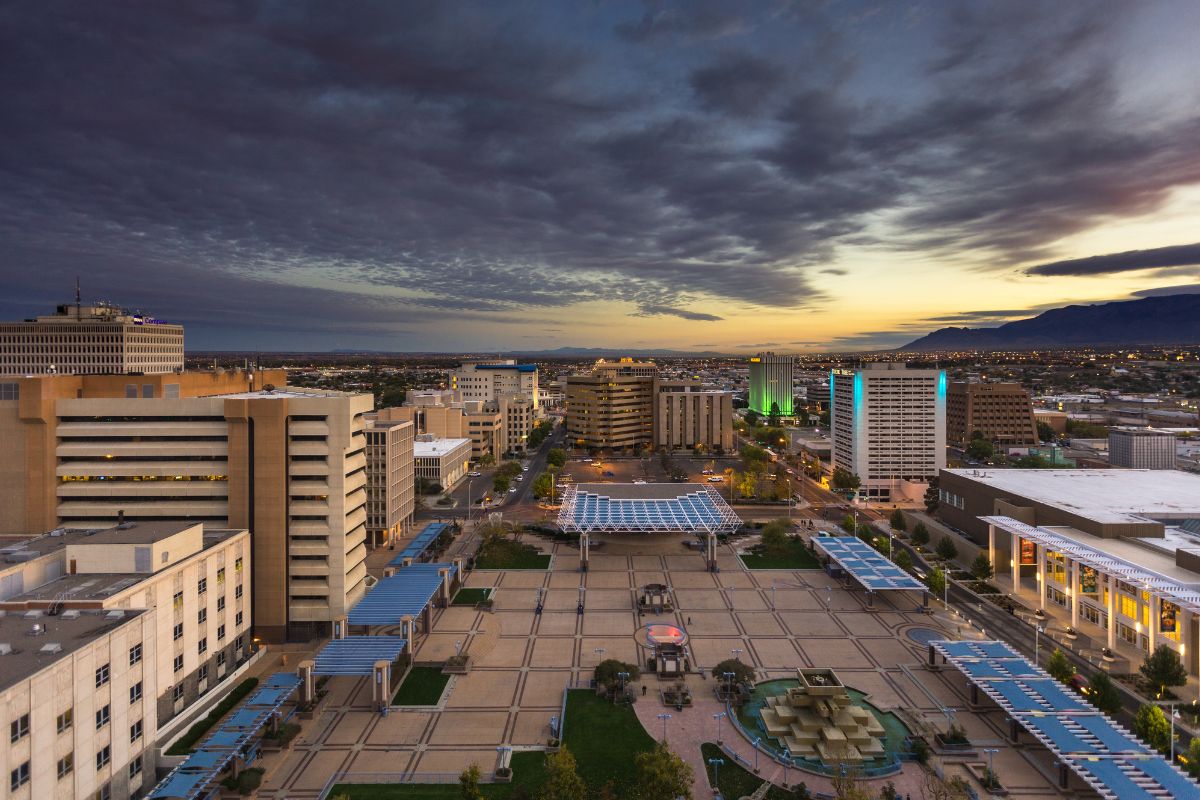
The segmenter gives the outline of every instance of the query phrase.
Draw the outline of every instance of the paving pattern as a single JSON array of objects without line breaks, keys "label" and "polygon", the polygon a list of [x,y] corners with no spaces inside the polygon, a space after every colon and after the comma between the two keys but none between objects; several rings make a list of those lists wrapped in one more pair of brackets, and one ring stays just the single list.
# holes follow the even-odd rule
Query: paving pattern
[{"label": "paving pattern", "polygon": [[[496,746],[541,747],[549,737],[551,718],[559,714],[565,686],[588,679],[601,657],[646,662],[633,639],[634,630],[652,620],[668,621],[687,629],[696,665],[709,668],[738,650],[763,678],[792,677],[796,667],[833,667],[847,685],[867,693],[877,708],[897,711],[914,725],[945,726],[942,706],[965,707],[966,687],[960,677],[921,669],[925,648],[905,635],[914,628],[939,628],[955,633],[954,620],[921,612],[919,595],[879,597],[870,611],[861,592],[847,592],[821,571],[746,571],[731,549],[721,550],[718,574],[706,573],[701,555],[683,548],[679,536],[601,536],[588,573],[577,573],[578,550],[534,539],[556,555],[550,571],[479,571],[469,574],[466,586],[494,588],[495,612],[457,607],[436,611],[432,634],[420,637],[416,662],[443,660],[459,646],[473,659],[470,674],[456,678],[440,710],[394,711],[385,717],[369,710],[370,688],[366,679],[340,678],[329,681],[330,693],[289,752],[267,757],[262,797],[315,798],[333,773],[420,773],[423,780],[450,779],[474,761],[488,774],[497,762]],[[1057,797],[1049,781],[1049,764],[1028,770],[1029,754],[1002,744],[1003,714],[960,714],[957,719],[982,746],[997,746],[996,768],[1016,797]],[[711,678],[687,677],[698,703],[668,720],[668,742],[695,767],[695,798],[710,797],[698,745],[716,738]],[[678,607],[673,614],[639,617],[634,604],[637,586],[664,582],[672,587]],[[649,696],[636,703],[638,714],[656,738],[661,737],[656,679],[649,678]],[[905,774],[891,778],[902,791],[921,797],[917,768],[907,764]],[[723,740],[750,762],[753,758],[751,746],[726,726]],[[782,781],[782,768],[762,760],[763,777]],[[585,586],[585,615],[576,614],[580,585]],[[534,614],[538,588],[544,590],[544,613]],[[828,785],[819,777],[804,775],[812,789]]]}]

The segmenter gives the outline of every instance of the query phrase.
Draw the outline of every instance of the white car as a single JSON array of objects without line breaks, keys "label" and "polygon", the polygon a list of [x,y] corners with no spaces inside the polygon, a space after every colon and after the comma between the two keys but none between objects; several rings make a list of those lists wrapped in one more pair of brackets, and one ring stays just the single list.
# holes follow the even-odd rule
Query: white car
[{"label": "white car", "polygon": [[469,478],[470,477],[479,477],[483,474],[482,473],[478,471],[472,471],[468,473]]},{"label": "white car", "polygon": [[648,483],[645,480],[641,479],[635,479],[631,482],[634,484],[644,484]]},{"label": "white car", "polygon": [[713,470],[709,469],[705,469],[701,471],[703,475],[709,475],[713,474]]},{"label": "white car", "polygon": [[515,487],[508,489],[508,494],[514,494],[519,490]]},{"label": "white car", "polygon": [[706,479],[710,482],[715,483],[723,482],[723,477],[721,476],[714,475]]}]

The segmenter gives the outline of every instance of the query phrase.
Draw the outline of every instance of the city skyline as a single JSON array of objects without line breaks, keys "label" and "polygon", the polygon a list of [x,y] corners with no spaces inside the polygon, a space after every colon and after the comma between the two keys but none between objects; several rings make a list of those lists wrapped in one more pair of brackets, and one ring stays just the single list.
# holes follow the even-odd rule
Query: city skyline
[{"label": "city skyline", "polygon": [[0,242],[5,252],[0,319],[32,317],[71,299],[78,274],[87,300],[102,297],[187,325],[189,349],[532,351],[561,347],[806,352],[894,347],[944,325],[995,325],[1052,307],[1197,289],[1200,265],[1194,222],[1200,212],[1200,86],[1200,56],[1188,40],[1200,21],[1195,4],[837,4],[684,5],[658,2],[495,7],[436,4],[363,5],[348,14],[317,4],[152,7],[56,5],[3,11],[0,82],[9,101],[0,113]]}]

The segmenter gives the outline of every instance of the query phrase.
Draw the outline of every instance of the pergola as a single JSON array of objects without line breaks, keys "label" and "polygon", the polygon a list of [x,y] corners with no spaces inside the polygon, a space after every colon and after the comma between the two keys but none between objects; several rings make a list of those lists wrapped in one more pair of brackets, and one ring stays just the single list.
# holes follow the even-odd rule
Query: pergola
[{"label": "pergola", "polygon": [[701,534],[731,533],[741,527],[742,521],[716,490],[710,486],[693,484],[583,484],[570,487],[565,492],[557,522],[564,532],[583,533],[637,533],[682,532]]}]

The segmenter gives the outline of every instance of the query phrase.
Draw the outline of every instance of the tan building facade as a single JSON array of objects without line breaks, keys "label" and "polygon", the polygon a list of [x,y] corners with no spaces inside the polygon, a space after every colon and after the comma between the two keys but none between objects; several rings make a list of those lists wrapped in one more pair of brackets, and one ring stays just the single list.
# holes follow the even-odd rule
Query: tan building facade
[{"label": "tan building facade", "polygon": [[1038,444],[1039,440],[1029,392],[1017,383],[951,382],[949,386],[946,403],[947,441],[958,444],[967,444],[977,432],[985,439],[1002,446],[1030,446]]},{"label": "tan building facade", "polygon": [[719,450],[732,453],[734,447],[732,392],[707,389],[697,382],[687,381],[659,382],[656,398],[655,443],[657,448]]},{"label": "tan building facade", "polygon": [[285,388],[283,371],[249,372],[237,371],[137,377],[148,392],[126,398],[126,376],[64,376],[16,379],[16,400],[0,400],[0,477],[9,503],[0,504],[0,532],[17,533],[66,526],[99,526],[119,520],[201,522],[209,526],[247,528],[253,533],[256,632],[268,639],[305,638],[325,631],[365,592],[366,514],[366,452],[364,415],[372,411],[372,396]]},{"label": "tan building facade", "polygon": [[383,545],[402,535],[411,526],[415,507],[414,466],[413,444],[415,436],[413,423],[405,421],[381,421],[369,420],[365,429],[367,445],[367,524],[368,539],[373,547]]},{"label": "tan building facade", "polygon": [[107,304],[81,305],[59,305],[55,314],[18,322],[0,322],[0,375],[165,373],[182,371],[184,363],[184,331],[182,325],[170,324]]},{"label": "tan building facade", "polygon": [[471,454],[471,443],[469,439],[439,439],[425,433],[417,437],[414,443],[414,469],[417,479],[429,484],[439,484],[446,492],[454,487],[468,473]]}]

